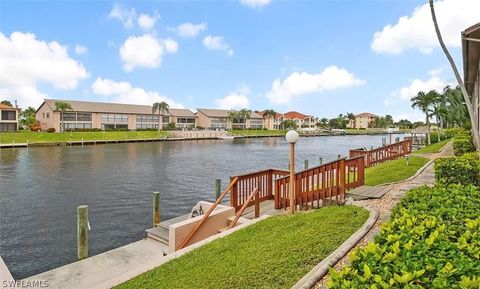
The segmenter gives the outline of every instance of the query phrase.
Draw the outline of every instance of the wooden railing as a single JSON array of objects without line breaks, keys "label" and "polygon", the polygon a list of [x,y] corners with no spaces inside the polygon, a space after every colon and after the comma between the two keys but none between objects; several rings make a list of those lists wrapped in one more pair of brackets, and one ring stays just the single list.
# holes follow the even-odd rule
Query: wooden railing
[{"label": "wooden railing", "polygon": [[[336,203],[343,202],[345,191],[351,189],[364,185],[364,157],[356,157],[358,158],[348,159],[342,158],[319,166],[296,173],[294,178],[295,184],[295,204],[300,206],[300,208],[307,207],[321,207],[335,201]],[[276,209],[285,208],[289,207],[290,187],[290,176],[285,176],[274,181],[275,194],[274,197]]]},{"label": "wooden railing", "polygon": [[233,179],[227,187],[220,195],[218,199],[215,202],[203,216],[201,220],[197,223],[193,229],[187,236],[180,246],[179,249],[181,249],[185,247],[187,243],[188,243],[198,230],[208,218],[210,215],[221,202],[227,193],[230,191],[233,186],[238,180],[238,178],[233,178]]},{"label": "wooden railing", "polygon": [[255,204],[247,199],[254,188],[258,188],[258,198],[260,202],[274,198],[273,185],[274,180],[275,180],[290,173],[286,170],[272,169],[265,170],[247,174],[230,177],[231,183],[235,178],[239,179],[233,185],[230,196],[230,206],[234,207],[237,213],[246,202],[250,206]]},{"label": "wooden railing", "polygon": [[371,150],[355,149],[349,151],[349,157],[352,158],[363,156],[365,159],[365,166],[368,167],[387,161],[392,160],[403,157],[411,153],[413,145],[411,139],[406,140],[374,149]]},{"label": "wooden railing", "polygon": [[[247,200],[236,214],[235,218],[234,219],[227,228],[228,229],[233,228],[246,209],[252,201],[254,202],[255,206],[255,218],[258,218],[260,215],[260,207],[259,192],[258,188],[255,188],[249,195]],[[256,197],[255,198],[255,199],[252,198]]]}]

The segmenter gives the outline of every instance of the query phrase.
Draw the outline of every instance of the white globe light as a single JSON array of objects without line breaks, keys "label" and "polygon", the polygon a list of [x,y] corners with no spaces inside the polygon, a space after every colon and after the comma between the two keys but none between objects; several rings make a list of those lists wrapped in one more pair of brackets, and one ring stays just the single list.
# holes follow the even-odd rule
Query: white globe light
[{"label": "white globe light", "polygon": [[298,141],[299,137],[299,136],[298,132],[294,130],[291,130],[286,133],[286,141],[290,143],[290,144],[294,144]]}]

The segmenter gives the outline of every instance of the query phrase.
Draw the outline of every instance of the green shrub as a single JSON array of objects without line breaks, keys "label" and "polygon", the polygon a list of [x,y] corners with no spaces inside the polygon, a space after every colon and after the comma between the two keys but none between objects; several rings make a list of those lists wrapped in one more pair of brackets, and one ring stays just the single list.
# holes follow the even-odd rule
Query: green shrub
[{"label": "green shrub", "polygon": [[475,186],[452,186],[448,188],[442,186],[438,186],[433,188],[423,187],[410,191],[407,195],[393,210],[391,220],[385,223],[373,242],[362,248],[354,250],[350,257],[351,265],[345,266],[339,271],[331,270],[331,280],[327,286],[332,289],[351,288],[449,288],[457,289],[479,288],[480,284],[480,219],[478,212],[480,201],[480,192]]},{"label": "green shrub", "polygon": [[48,128],[47,131],[49,133],[55,133],[56,129],[55,131],[55,128],[51,127],[52,128]]},{"label": "green shrub", "polygon": [[[430,134],[431,144],[437,143],[438,141],[438,134],[437,132],[433,132]],[[445,140],[449,138],[451,138],[446,135],[447,134],[440,134],[440,141]]]},{"label": "green shrub", "polygon": [[457,184],[467,184],[480,185],[480,171],[478,161],[474,158],[469,155],[465,157],[460,157],[440,158],[435,161],[435,178],[437,183],[446,185]]},{"label": "green shrub", "polygon": [[472,152],[466,153],[462,155],[462,158],[470,158],[478,161],[479,159],[480,161],[480,156],[478,152],[476,151]]},{"label": "green shrub", "polygon": [[447,129],[443,130],[444,135],[448,138],[452,138],[462,134],[464,135],[467,134],[467,135],[470,133],[463,128],[450,128],[452,129]]},{"label": "green shrub", "polygon": [[453,142],[453,148],[455,156],[460,156],[466,153],[475,151],[475,147],[472,142],[470,136],[469,138],[465,138],[461,137],[462,138],[455,137],[454,141]]}]

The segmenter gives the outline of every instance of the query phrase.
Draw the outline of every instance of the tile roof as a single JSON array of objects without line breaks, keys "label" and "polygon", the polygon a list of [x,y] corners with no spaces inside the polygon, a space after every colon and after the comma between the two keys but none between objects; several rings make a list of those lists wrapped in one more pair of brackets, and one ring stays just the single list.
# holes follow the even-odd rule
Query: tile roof
[{"label": "tile roof", "polygon": [[291,111],[283,114],[284,119],[302,119],[302,120],[306,118],[308,116],[301,113],[295,111]]},{"label": "tile roof", "polygon": [[228,117],[228,114],[230,110],[216,109],[212,109],[198,108],[197,111],[202,113],[209,117]]},{"label": "tile roof", "polygon": [[371,113],[363,112],[365,113],[360,113],[354,116],[357,117],[375,117],[376,119],[377,115]]},{"label": "tile roof", "polygon": [[15,108],[5,104],[1,103],[0,104],[0,109],[11,109],[18,110],[18,108]]},{"label": "tile roof", "polygon": [[195,117],[195,115],[191,110],[187,109],[179,109],[171,108],[170,110],[169,108],[169,112],[172,116],[179,117]]}]

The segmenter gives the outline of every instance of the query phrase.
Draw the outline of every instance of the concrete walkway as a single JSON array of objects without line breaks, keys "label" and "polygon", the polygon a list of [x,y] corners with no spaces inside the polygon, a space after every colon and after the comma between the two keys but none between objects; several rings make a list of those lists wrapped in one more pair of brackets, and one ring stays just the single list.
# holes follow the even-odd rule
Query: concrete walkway
[{"label": "concrete walkway", "polygon": [[[354,248],[362,247],[374,239],[373,238],[379,231],[383,223],[389,220],[391,211],[400,199],[404,197],[407,191],[424,185],[433,186],[435,182],[434,162],[429,162],[422,172],[415,177],[400,183],[390,185],[390,189],[382,198],[365,200],[353,201],[353,203],[362,206],[375,209],[379,212],[379,217],[377,222],[370,231]],[[439,153],[423,154],[422,156],[429,158],[431,160],[441,157],[453,156],[453,143],[451,140]],[[325,275],[313,288],[318,289],[322,289],[327,288],[325,284],[329,279],[329,275]],[[339,261],[334,267],[337,270],[348,264],[348,253],[344,258]]]}]

